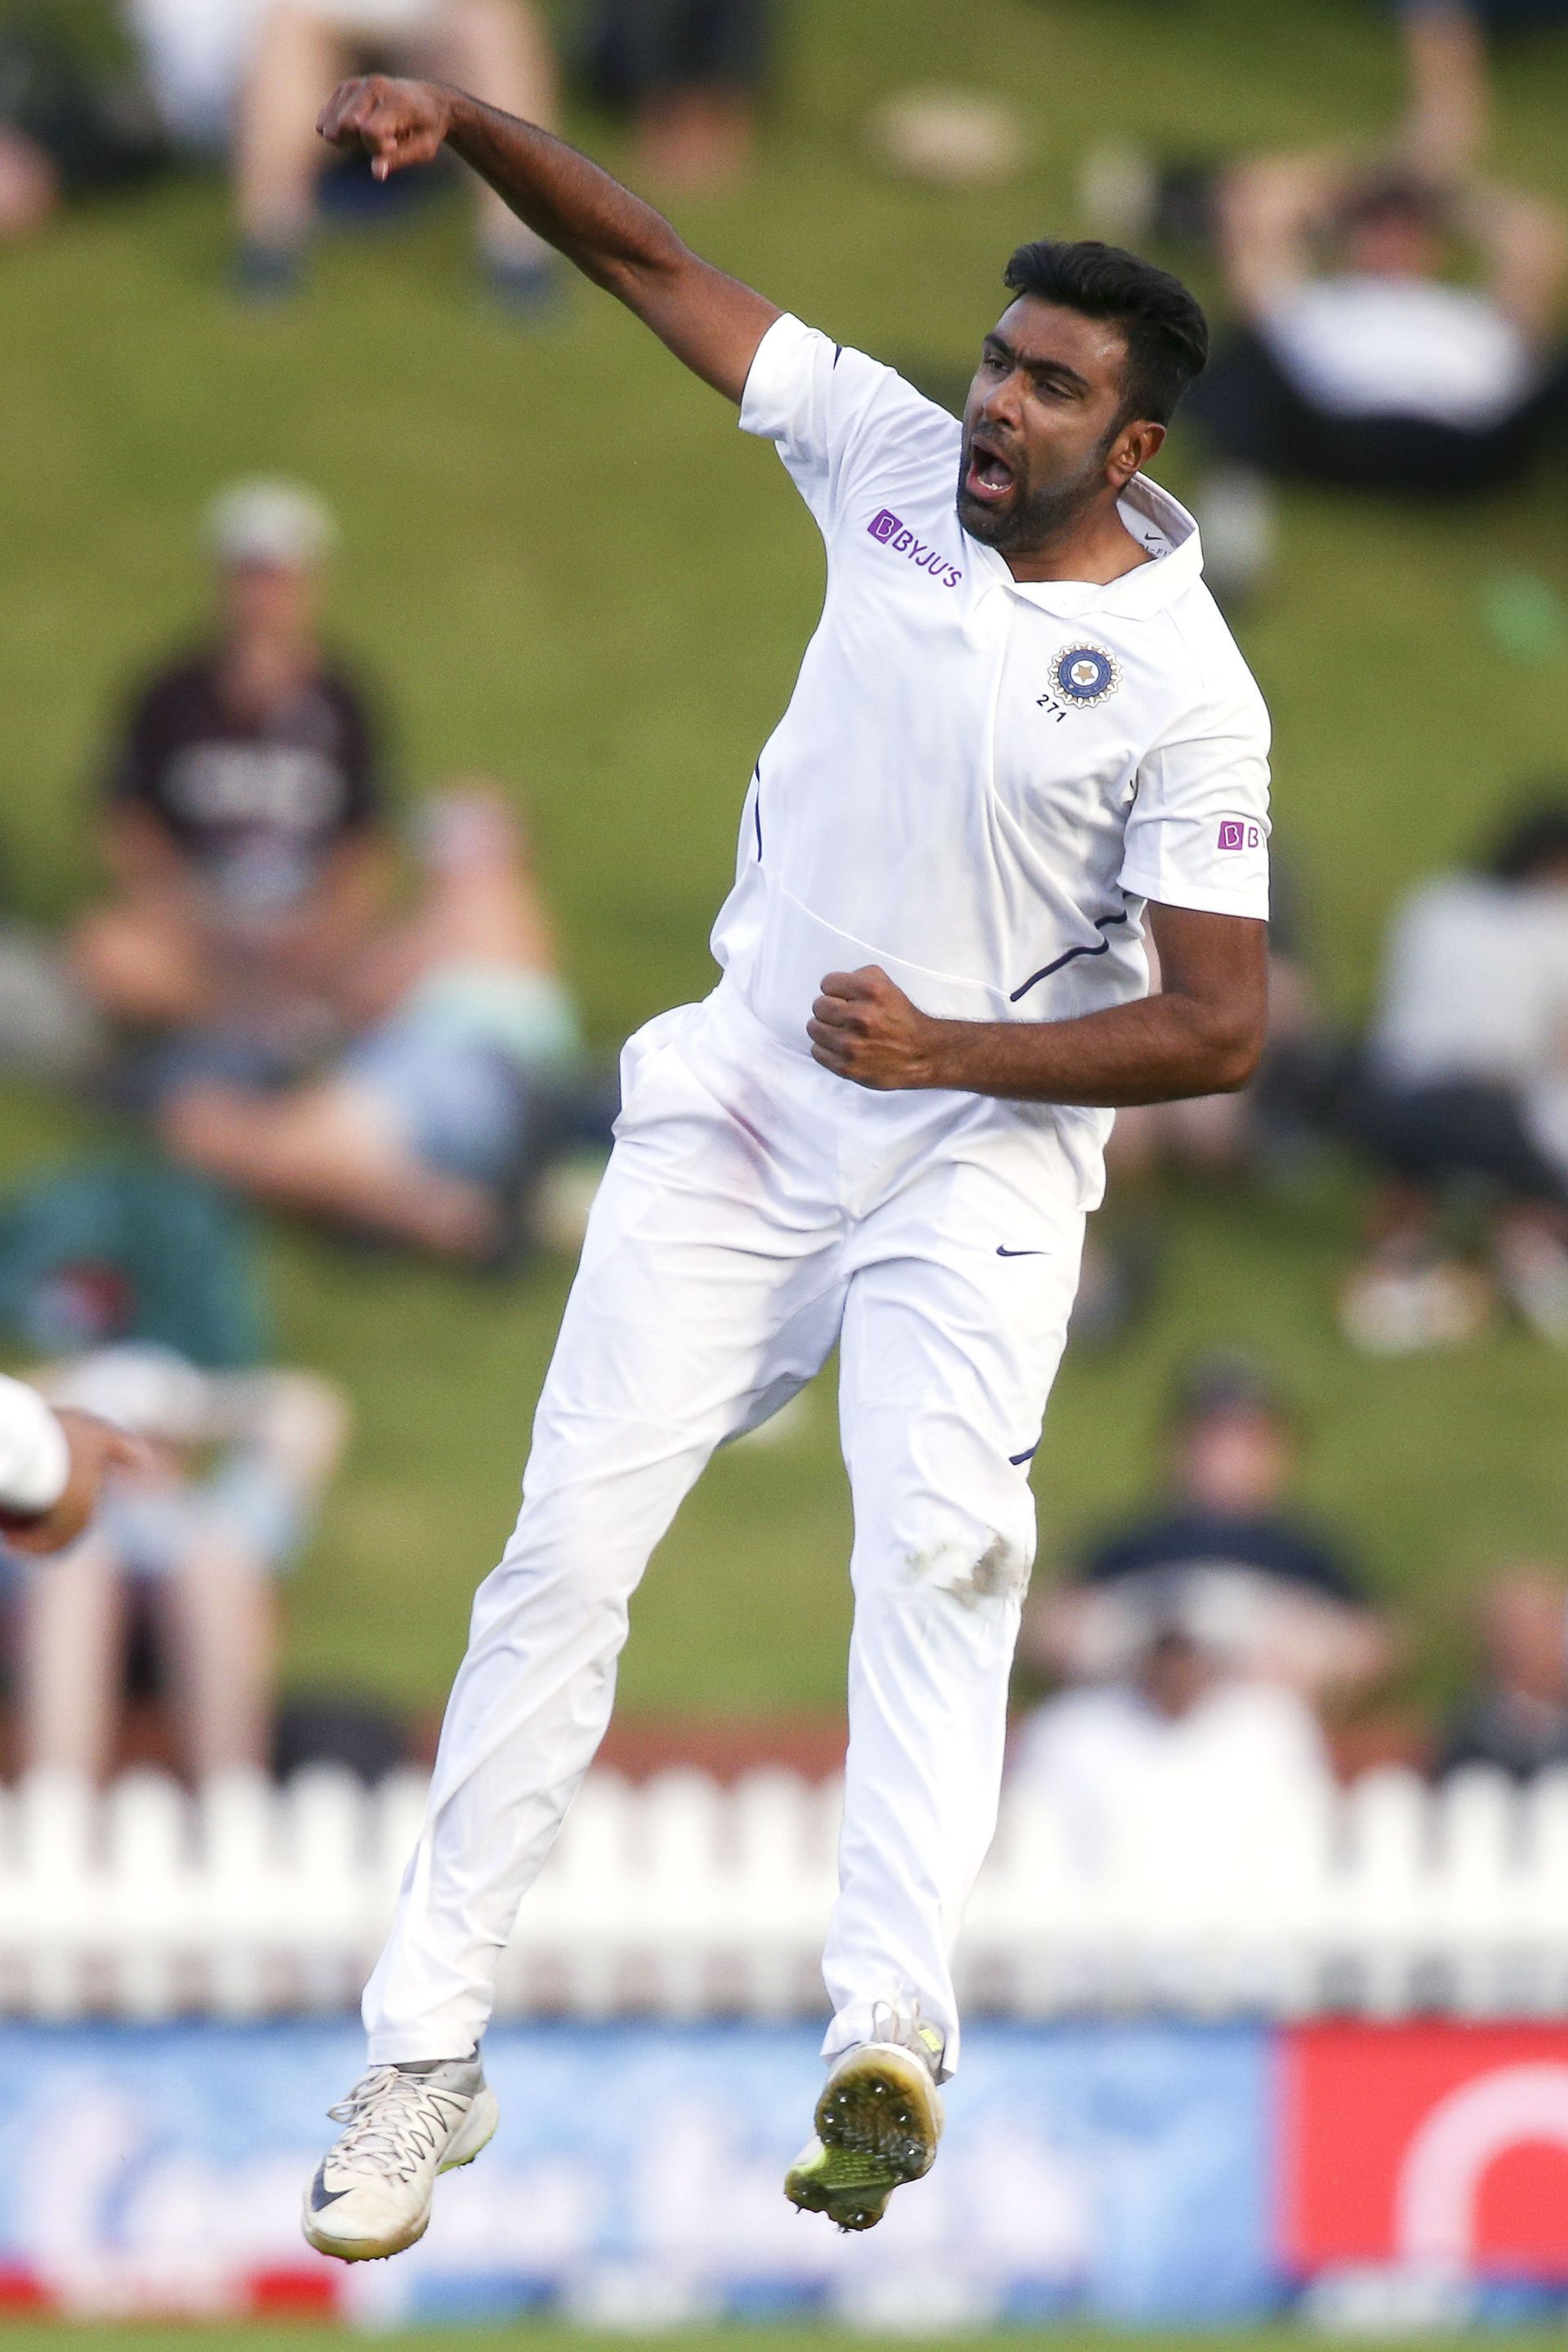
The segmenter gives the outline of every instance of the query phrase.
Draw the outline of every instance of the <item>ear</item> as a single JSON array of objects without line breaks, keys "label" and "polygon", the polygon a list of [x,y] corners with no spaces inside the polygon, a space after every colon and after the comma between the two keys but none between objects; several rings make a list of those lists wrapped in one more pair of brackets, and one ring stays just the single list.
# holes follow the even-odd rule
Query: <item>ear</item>
[{"label": "ear", "polygon": [[1157,454],[1166,439],[1166,426],[1152,420],[1137,420],[1128,425],[1115,439],[1107,461],[1107,478],[1119,491],[1137,473],[1144,469]]}]

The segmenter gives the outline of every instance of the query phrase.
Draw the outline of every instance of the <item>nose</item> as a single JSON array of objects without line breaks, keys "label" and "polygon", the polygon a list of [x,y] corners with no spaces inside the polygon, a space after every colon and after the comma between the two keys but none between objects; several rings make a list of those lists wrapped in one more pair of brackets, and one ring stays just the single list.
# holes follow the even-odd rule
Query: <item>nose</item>
[{"label": "nose", "polygon": [[1020,428],[1024,383],[1022,372],[1016,370],[992,387],[982,405],[977,422],[984,425],[994,424],[1015,433]]}]

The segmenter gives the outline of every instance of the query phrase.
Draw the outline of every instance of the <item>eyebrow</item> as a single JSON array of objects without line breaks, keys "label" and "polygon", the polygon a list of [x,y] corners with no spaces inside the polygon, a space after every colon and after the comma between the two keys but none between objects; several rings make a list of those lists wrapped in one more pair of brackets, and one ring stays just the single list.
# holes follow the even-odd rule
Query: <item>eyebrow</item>
[{"label": "eyebrow", "polygon": [[994,331],[984,339],[984,349],[997,352],[1013,366],[1020,366],[1036,378],[1048,377],[1058,380],[1080,394],[1089,394],[1095,387],[1064,361],[1049,358],[1031,359],[1022,354],[1001,334]]}]

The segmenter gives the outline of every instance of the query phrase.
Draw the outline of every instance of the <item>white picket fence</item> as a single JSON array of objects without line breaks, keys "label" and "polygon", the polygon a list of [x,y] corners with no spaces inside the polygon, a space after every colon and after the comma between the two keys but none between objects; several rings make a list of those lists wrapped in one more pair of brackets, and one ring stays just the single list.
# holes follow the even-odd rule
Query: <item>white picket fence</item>
[{"label": "white picket fence", "polygon": [[[1244,1850],[1217,1847],[1195,1868],[1126,1840],[1090,1869],[1074,1864],[1057,1821],[1025,1793],[1011,1798],[963,1929],[960,1971],[970,2004],[1024,2017],[1153,2007],[1192,2014],[1447,2011],[1471,2016],[1568,2014],[1568,1771],[1517,1793],[1500,1776],[1472,1771],[1435,1795],[1410,1773],[1383,1770],[1340,1797],[1302,1797]],[[366,1793],[348,1775],[313,1770],[280,1791],[252,1779],[216,1781],[193,1799],[160,1775],[132,1773],[100,1797],[71,1781],[41,1774],[0,1795],[0,2011],[46,2018],[337,2011],[353,2000],[379,1945],[422,1809],[423,1782],[410,1773]],[[634,1788],[605,1772],[589,1777],[503,1961],[501,2012],[805,2015],[821,2011],[819,1947],[834,1886],[839,1790],[776,1772],[758,1772],[731,1789],[682,1770]]]}]

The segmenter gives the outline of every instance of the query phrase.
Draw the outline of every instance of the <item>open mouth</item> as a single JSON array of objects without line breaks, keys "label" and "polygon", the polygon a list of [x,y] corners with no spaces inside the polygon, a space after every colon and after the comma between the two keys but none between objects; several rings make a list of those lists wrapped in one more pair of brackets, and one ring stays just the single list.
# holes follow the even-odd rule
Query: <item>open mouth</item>
[{"label": "open mouth", "polygon": [[994,503],[1006,497],[1015,486],[1015,476],[1011,464],[985,440],[976,437],[972,439],[963,485],[966,494],[982,503]]}]

